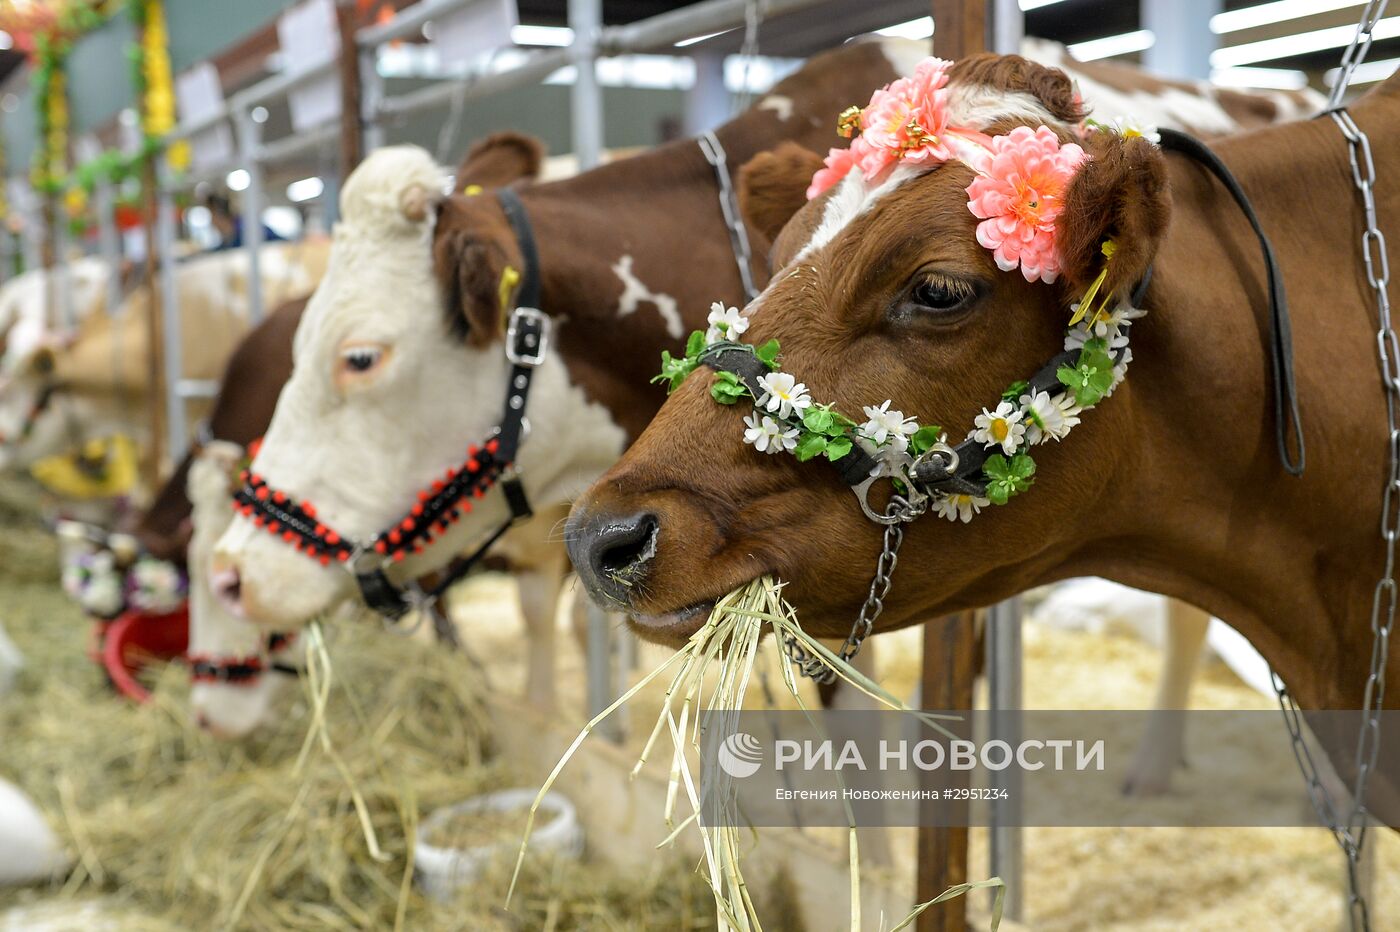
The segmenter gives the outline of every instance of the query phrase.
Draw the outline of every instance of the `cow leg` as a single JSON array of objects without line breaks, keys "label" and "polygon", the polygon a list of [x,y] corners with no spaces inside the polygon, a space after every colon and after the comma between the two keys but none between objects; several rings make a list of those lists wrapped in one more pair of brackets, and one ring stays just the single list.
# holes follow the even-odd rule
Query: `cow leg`
[{"label": "cow leg", "polygon": [[527,701],[545,711],[553,711],[556,700],[555,676],[556,670],[555,619],[566,567],[561,550],[559,559],[550,558],[541,565],[518,572],[516,576],[520,607],[527,634],[527,675],[525,693]]},{"label": "cow leg", "polygon": [[[820,687],[819,692],[824,708],[829,711],[875,711],[883,707],[878,702],[860,690],[838,679],[831,687]],[[858,826],[856,832],[862,862],[886,867],[893,862],[888,828],[881,826]],[[876,659],[873,639],[867,639],[852,661],[852,666],[869,679],[876,680]],[[838,724],[831,728],[831,739],[839,748],[845,741],[855,739],[860,728],[848,731],[845,720],[837,719]],[[877,772],[873,771],[866,775],[870,789],[878,790],[881,786]],[[840,650],[841,642],[823,640],[824,645],[834,652]]]},{"label": "cow leg", "polygon": [[1167,606],[1164,661],[1155,704],[1142,739],[1124,783],[1123,792],[1131,796],[1156,796],[1168,792],[1174,769],[1184,762],[1184,734],[1185,716],[1179,711],[1188,708],[1190,688],[1195,675],[1210,619],[1208,613],[1172,598]]}]

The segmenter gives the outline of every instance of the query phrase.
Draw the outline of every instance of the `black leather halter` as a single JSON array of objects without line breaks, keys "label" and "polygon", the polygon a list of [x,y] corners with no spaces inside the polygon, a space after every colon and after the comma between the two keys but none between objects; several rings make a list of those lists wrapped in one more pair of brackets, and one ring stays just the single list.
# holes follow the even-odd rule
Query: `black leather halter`
[{"label": "black leather halter", "polygon": [[[1202,164],[1225,186],[1251,225],[1259,241],[1267,275],[1278,452],[1284,469],[1294,477],[1302,474],[1306,457],[1293,370],[1291,328],[1283,279],[1272,247],[1244,190],[1225,164],[1202,142],[1182,132],[1163,128],[1160,132],[1162,150],[1178,152]],[[932,449],[914,462],[909,476],[924,495],[958,494],[985,497],[988,483],[982,478],[985,461],[994,452],[983,443],[969,438],[948,450]],[[731,372],[747,387],[755,399],[765,392],[757,380],[769,370],[755,355],[753,346],[741,343],[715,343],[701,357],[701,362],[715,370]],[[847,454],[833,463],[842,482],[854,489],[869,480],[878,462],[857,444]],[[1061,366],[1074,364],[1079,352],[1067,351],[1055,355],[1028,380],[1028,392],[1047,391],[1053,396],[1065,391],[1056,374]],[[1130,300],[1134,307],[1142,306],[1153,274],[1150,267],[1134,289]],[[1109,351],[1116,365],[1122,362],[1127,348]],[[1295,457],[1290,450],[1289,433],[1294,437]]]},{"label": "black leather halter", "polygon": [[[441,593],[472,570],[510,526],[534,514],[514,463],[528,428],[526,409],[534,371],[545,359],[551,321],[538,307],[541,289],[537,243],[522,204],[515,192],[502,188],[496,195],[513,230],[525,264],[515,306],[509,315],[503,350],[511,365],[507,378],[506,399],[499,425],[480,446],[470,446],[464,463],[418,493],[418,501],[403,518],[363,544],[340,534],[318,520],[314,506],[270,487],[264,478],[245,470],[242,485],[234,494],[235,508],[294,547],[326,565],[338,560],[350,569],[365,605],[387,618],[398,619],[417,607],[431,608]],[[473,553],[456,558],[440,570],[399,586],[385,572],[390,564],[422,551],[496,485],[501,487],[511,514]]]},{"label": "black leather halter", "polygon": [[[210,655],[190,655],[188,658],[192,683],[220,683],[239,686],[252,686],[267,672],[291,676],[301,676],[304,671],[297,666],[279,661],[265,662],[261,654],[237,657],[217,657]],[[268,636],[266,650],[269,655],[284,649],[291,643],[296,635],[273,633]]]}]

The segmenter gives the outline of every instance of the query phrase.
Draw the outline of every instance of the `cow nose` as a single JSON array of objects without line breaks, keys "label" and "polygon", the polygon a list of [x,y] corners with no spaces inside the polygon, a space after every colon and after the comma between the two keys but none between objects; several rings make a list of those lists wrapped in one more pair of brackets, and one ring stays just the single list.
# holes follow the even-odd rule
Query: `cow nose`
[{"label": "cow nose", "polygon": [[243,584],[237,566],[216,560],[209,578],[209,586],[222,607],[230,614],[239,618],[246,617],[243,602]]},{"label": "cow nose", "polygon": [[571,522],[568,547],[571,558],[582,580],[592,595],[626,607],[630,603],[633,589],[645,574],[656,551],[659,534],[659,521],[655,515],[642,512],[624,516],[614,515],[581,516],[577,523]]}]

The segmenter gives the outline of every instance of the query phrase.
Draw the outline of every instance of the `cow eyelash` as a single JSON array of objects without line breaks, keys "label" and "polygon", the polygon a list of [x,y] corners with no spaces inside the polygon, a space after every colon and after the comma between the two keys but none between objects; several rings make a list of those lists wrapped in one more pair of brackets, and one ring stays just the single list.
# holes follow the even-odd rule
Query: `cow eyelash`
[{"label": "cow eyelash", "polygon": [[381,357],[381,352],[378,348],[360,346],[349,348],[341,352],[341,359],[346,368],[353,372],[364,372],[374,367]]},{"label": "cow eyelash", "polygon": [[935,311],[949,311],[962,308],[978,294],[974,285],[964,280],[939,274],[925,274],[915,279],[909,293],[911,301],[918,306]]}]

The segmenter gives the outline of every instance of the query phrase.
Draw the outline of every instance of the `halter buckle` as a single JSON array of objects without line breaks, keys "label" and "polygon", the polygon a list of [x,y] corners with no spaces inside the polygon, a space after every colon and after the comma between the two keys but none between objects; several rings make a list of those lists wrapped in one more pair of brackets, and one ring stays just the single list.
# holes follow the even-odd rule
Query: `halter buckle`
[{"label": "halter buckle", "polygon": [[505,345],[505,353],[509,361],[516,365],[534,368],[542,363],[548,348],[551,320],[544,312],[535,308],[520,306],[513,310],[508,324]]}]

